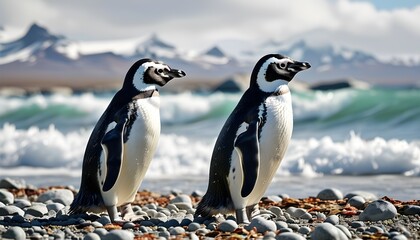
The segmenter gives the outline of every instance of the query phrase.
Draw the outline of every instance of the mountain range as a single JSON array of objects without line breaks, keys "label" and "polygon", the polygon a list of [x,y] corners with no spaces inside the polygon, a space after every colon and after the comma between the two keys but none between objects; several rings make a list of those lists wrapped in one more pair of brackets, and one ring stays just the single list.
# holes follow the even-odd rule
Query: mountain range
[{"label": "mountain range", "polygon": [[182,87],[193,84],[195,89],[203,83],[216,83],[238,74],[249,75],[256,61],[262,56],[268,53],[278,53],[311,63],[312,69],[299,74],[297,79],[307,82],[315,82],[340,79],[356,79],[364,81],[370,84],[385,85],[418,85],[420,73],[420,64],[405,64],[400,61],[383,61],[368,53],[343,47],[336,47],[329,45],[313,47],[305,41],[287,42],[267,41],[262,44],[242,46],[240,50],[234,52],[222,44],[216,45],[205,51],[197,53],[191,50],[183,50],[161,39],[155,34],[127,40],[85,42],[69,40],[63,35],[53,34],[46,28],[37,24],[32,24],[24,35],[15,40],[7,42],[0,42],[0,87],[48,88],[55,87],[69,87],[77,89],[93,88],[98,89],[106,89],[119,87],[126,72],[133,62],[141,58],[152,58],[162,61],[175,68],[179,68],[187,72],[187,77]]}]

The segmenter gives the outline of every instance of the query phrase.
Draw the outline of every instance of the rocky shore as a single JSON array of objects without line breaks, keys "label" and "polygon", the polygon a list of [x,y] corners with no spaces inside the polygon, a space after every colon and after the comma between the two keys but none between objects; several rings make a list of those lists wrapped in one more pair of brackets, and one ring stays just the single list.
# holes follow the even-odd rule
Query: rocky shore
[{"label": "rocky shore", "polygon": [[69,216],[67,212],[76,192],[72,187],[60,187],[38,188],[20,185],[9,179],[2,179],[0,183],[0,239],[81,239],[91,240],[100,239],[232,239],[283,239],[287,240],[312,239],[318,240],[329,239],[420,239],[420,200],[402,202],[388,197],[379,197],[367,192],[353,192],[344,194],[338,189],[327,188],[320,191],[317,196],[300,199],[291,198],[284,194],[264,197],[260,203],[260,214],[252,219],[249,225],[237,225],[234,216],[216,216],[210,219],[194,218],[195,206],[200,201],[202,194],[199,190],[189,194],[174,191],[166,195],[145,191],[139,191],[133,206],[138,220],[118,225],[111,223],[107,214],[95,214],[91,213]]}]

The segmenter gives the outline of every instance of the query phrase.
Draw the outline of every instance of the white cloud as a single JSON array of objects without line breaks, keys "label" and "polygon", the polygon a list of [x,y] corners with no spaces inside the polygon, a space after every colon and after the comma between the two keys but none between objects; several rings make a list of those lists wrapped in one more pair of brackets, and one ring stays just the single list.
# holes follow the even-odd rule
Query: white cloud
[{"label": "white cloud", "polygon": [[0,25],[25,28],[34,21],[46,26],[54,32],[65,35],[72,39],[83,40],[113,39],[130,38],[156,33],[169,42],[185,48],[203,49],[209,47],[218,41],[232,39],[251,41],[263,41],[269,39],[285,40],[302,38],[314,43],[332,43],[367,50],[381,55],[402,54],[420,54],[420,50],[417,46],[420,39],[420,6],[410,9],[379,10],[368,2],[344,0],[297,0],[293,1],[283,0],[273,0],[251,1],[235,0],[225,1],[221,0],[205,1],[180,0],[176,1],[153,0],[130,0],[124,1],[102,0],[86,1],[82,0],[64,1],[26,1],[4,0],[0,2]]}]

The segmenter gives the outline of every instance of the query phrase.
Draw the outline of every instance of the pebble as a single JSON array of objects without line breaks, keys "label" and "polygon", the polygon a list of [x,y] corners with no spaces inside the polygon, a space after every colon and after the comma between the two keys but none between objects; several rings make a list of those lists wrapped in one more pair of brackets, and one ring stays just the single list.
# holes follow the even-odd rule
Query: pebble
[{"label": "pebble", "polygon": [[67,189],[53,189],[55,190],[50,190],[40,195],[37,200],[38,202],[42,202],[44,203],[50,200],[54,202],[57,202],[62,204],[66,206],[69,206],[72,202],[74,198],[74,196],[73,192]]},{"label": "pebble", "polygon": [[4,189],[0,189],[0,202],[4,203],[5,205],[12,204],[14,201],[14,195],[10,192]]},{"label": "pebble", "polygon": [[101,240],[101,238],[98,234],[94,233],[88,233],[84,236],[83,240]]},{"label": "pebble", "polygon": [[409,205],[404,208],[403,209],[403,214],[406,215],[411,215],[420,214],[420,206],[416,205]]},{"label": "pebble", "polygon": [[263,233],[267,231],[275,231],[277,230],[276,223],[273,222],[273,221],[260,217],[256,217],[252,219],[250,224],[244,228],[249,231],[255,227],[259,233]]},{"label": "pebble", "polygon": [[293,207],[289,207],[286,211],[288,213],[293,217],[295,218],[299,218],[306,213],[308,212],[305,209]]},{"label": "pebble", "polygon": [[170,235],[181,235],[185,233],[185,229],[181,227],[177,226],[177,227],[170,228],[169,231]]},{"label": "pebble", "polygon": [[11,205],[7,206],[0,207],[0,216],[7,216],[17,214],[21,216],[24,216],[24,212],[21,208]]},{"label": "pebble", "polygon": [[0,180],[0,190],[1,188],[8,189],[17,189],[24,188],[25,186],[25,182],[22,180],[16,180],[9,178],[5,178]]},{"label": "pebble", "polygon": [[384,200],[377,200],[370,203],[359,216],[359,220],[364,221],[378,221],[390,219],[394,218],[397,214],[397,211],[394,205]]},{"label": "pebble", "polygon": [[189,224],[188,227],[188,231],[194,232],[202,227],[201,226],[199,223],[193,222]]},{"label": "pebble", "polygon": [[299,234],[291,232],[286,232],[282,233],[279,233],[281,234],[277,235],[275,239],[278,240],[305,240],[306,238]]},{"label": "pebble", "polygon": [[25,209],[25,214],[29,214],[35,217],[41,217],[47,214],[48,212],[48,210],[45,204],[34,204],[36,205],[32,205],[32,206]]},{"label": "pebble", "polygon": [[26,238],[26,234],[24,230],[20,227],[11,226],[2,236],[2,238],[8,239],[21,240],[25,240]]},{"label": "pebble", "polygon": [[339,222],[339,217],[336,215],[330,215],[330,217],[329,215],[325,221],[326,222],[331,223],[333,225],[337,225]]},{"label": "pebble", "polygon": [[364,207],[365,202],[366,204],[366,200],[361,196],[356,195],[356,196],[351,197],[348,201],[348,203],[349,205],[357,208],[358,209],[363,209]]},{"label": "pebble", "polygon": [[178,209],[183,209],[187,208],[188,209],[192,208],[192,202],[190,196],[184,194],[180,194],[170,201],[170,203],[175,205]]},{"label": "pebble", "polygon": [[306,235],[310,233],[311,232],[311,228],[307,226],[301,226],[298,230],[297,232],[303,235]]},{"label": "pebble", "polygon": [[125,230],[113,230],[111,231],[104,236],[100,238],[102,239],[100,240],[127,240],[134,239],[134,235],[132,232]]},{"label": "pebble", "polygon": [[317,198],[318,198],[322,200],[339,200],[343,199],[343,195],[341,191],[337,189],[333,188],[328,188],[323,190],[318,193]]},{"label": "pebble", "polygon": [[311,239],[316,240],[333,240],[331,239],[338,240],[347,240],[348,238],[340,229],[329,223],[321,223],[315,228],[311,235]]},{"label": "pebble", "polygon": [[366,200],[364,201],[368,201],[369,202],[377,200],[379,198],[374,194],[369,192],[363,191],[354,191],[345,195],[344,198],[350,199],[355,196],[360,196]]},{"label": "pebble", "polygon": [[228,232],[232,232],[236,229],[238,228],[238,223],[237,225],[236,221],[232,220],[226,220],[222,222],[218,225],[217,229],[221,230],[219,231]]},{"label": "pebble", "polygon": [[52,210],[55,212],[57,212],[64,208],[65,206],[63,204],[59,203],[50,203],[46,205],[46,206],[49,211]]},{"label": "pebble", "polygon": [[19,207],[19,208],[24,209],[24,208],[32,206],[32,204],[29,200],[25,199],[15,199],[13,205]]},{"label": "pebble", "polygon": [[276,206],[272,206],[269,208],[269,212],[270,211],[278,217],[282,216],[283,214],[283,212],[281,208]]}]

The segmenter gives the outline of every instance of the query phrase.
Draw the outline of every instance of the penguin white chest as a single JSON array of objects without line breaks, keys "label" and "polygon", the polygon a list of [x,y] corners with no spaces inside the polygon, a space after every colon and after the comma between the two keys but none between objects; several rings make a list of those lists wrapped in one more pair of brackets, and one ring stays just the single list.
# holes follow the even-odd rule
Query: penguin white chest
[{"label": "penguin white chest", "polygon": [[[140,185],[147,171],[152,159],[158,143],[160,132],[160,117],[159,108],[160,102],[159,97],[153,97],[149,98],[136,100],[135,105],[136,107],[134,120],[129,128],[126,132],[125,141],[122,148],[122,159],[120,172],[113,187],[108,191],[102,192],[103,199],[106,205],[121,205],[133,201]],[[106,157],[104,152],[101,157],[101,172],[107,172],[106,165]],[[101,176],[102,180],[106,176]]]},{"label": "penguin white chest", "polygon": [[[262,120],[261,130],[259,140],[259,161],[257,178],[252,192],[245,198],[241,196],[239,192],[233,189],[241,189],[245,177],[242,171],[235,171],[243,166],[240,157],[235,151],[232,156],[232,161],[229,178],[231,193],[235,207],[243,207],[258,203],[261,198],[264,194],[272,180],[284,156],[291,138],[293,126],[293,117],[291,99],[291,94],[287,93],[278,96],[274,95],[267,98],[265,102],[260,105],[259,115]],[[244,123],[238,131],[237,136],[248,128]]]}]

